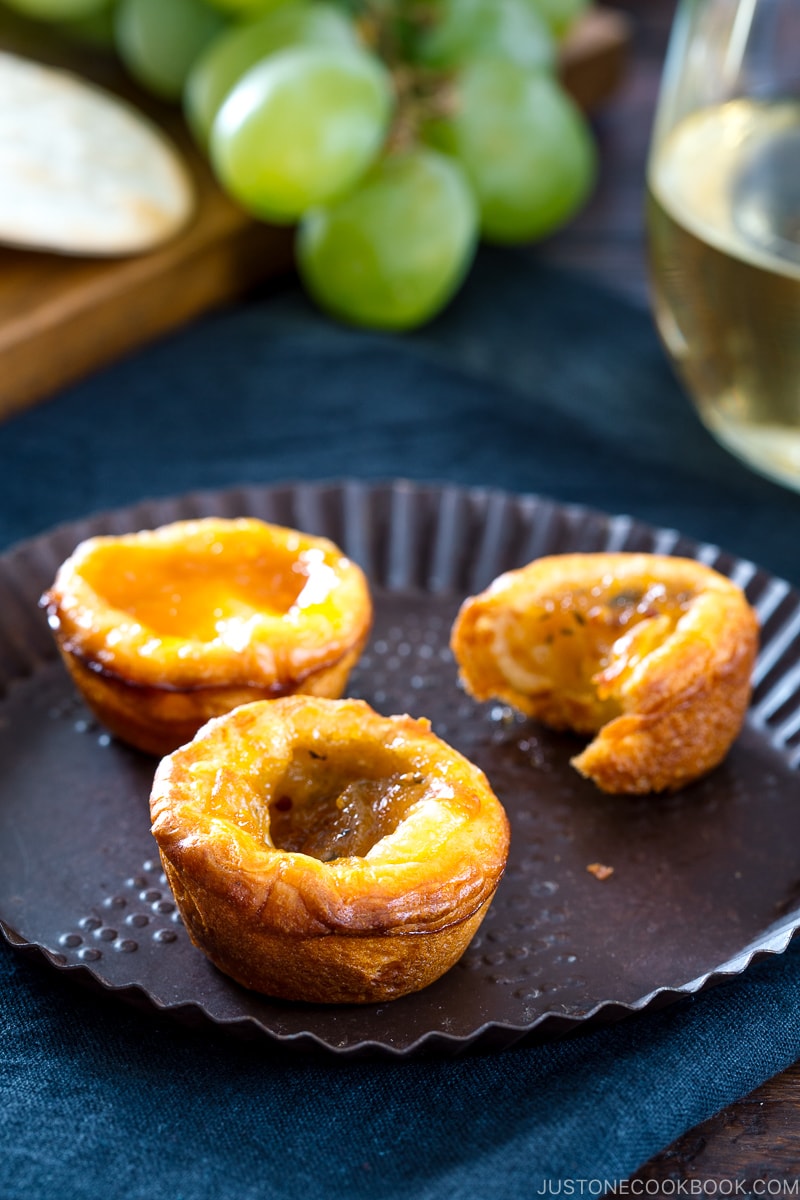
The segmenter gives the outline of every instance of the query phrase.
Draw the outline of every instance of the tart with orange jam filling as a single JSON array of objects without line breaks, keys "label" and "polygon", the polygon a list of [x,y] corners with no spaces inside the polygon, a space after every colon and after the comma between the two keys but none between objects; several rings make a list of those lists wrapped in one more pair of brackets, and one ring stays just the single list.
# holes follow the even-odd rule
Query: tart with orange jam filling
[{"label": "tart with orange jam filling", "polygon": [[329,700],[300,696],[246,705],[209,723],[194,740],[159,763],[151,796],[152,829],[176,903],[193,942],[224,972],[245,986],[278,998],[325,1003],[362,1003],[388,1000],[423,988],[447,971],[462,954],[485,915],[505,866],[509,838],[507,816],[481,771],[431,732],[429,722],[404,716],[383,717],[359,700]]},{"label": "tart with orange jam filling", "polygon": [[114,734],[142,750],[160,756],[188,741],[207,720],[245,702],[302,692],[339,697],[368,636],[372,618],[371,600],[364,574],[329,541],[255,519],[206,519],[173,523],[157,529],[115,537],[96,537],[83,542],[60,568],[52,587],[42,598],[63,659],[89,706]]},{"label": "tart with orange jam filling", "polygon": [[758,634],[756,616],[740,589],[713,569],[693,560],[640,553],[597,553],[550,556],[499,577],[483,594],[466,600],[453,627],[452,646],[466,690],[478,700],[496,698],[553,728],[596,735],[572,764],[607,792],[636,793],[677,789],[707,772],[722,760],[740,730],[749,701]]}]

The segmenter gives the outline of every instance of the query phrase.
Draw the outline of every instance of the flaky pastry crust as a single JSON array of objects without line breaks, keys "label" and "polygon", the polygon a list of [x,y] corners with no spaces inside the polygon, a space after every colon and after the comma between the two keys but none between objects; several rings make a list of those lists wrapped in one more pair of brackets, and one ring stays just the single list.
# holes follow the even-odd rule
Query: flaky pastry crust
[{"label": "flaky pastry crust", "polygon": [[59,570],[53,585],[42,599],[62,657],[89,706],[118,737],[158,757],[187,742],[207,720],[246,702],[300,692],[339,697],[368,637],[373,609],[364,574],[329,541],[251,518],[184,521],[119,537],[95,537],[80,544]]},{"label": "flaky pastry crust", "polygon": [[223,971],[247,987],[278,998],[324,1003],[361,1003],[388,1000],[422,988],[444,973],[460,957],[486,913],[505,866],[509,836],[506,816],[482,772],[432,733],[427,721],[401,716],[382,718],[363,702],[297,696],[247,705],[207,724],[194,740],[159,763],[151,796],[152,828],[177,905],[193,941]]},{"label": "flaky pastry crust", "polygon": [[500,576],[485,592],[464,602],[452,632],[452,646],[465,688],[478,700],[498,699],[552,727],[596,735],[572,764],[605,791],[631,794],[677,789],[707,772],[724,758],[741,727],[749,701],[758,636],[757,619],[741,590],[723,575],[694,560],[647,554],[599,553],[550,556]]}]

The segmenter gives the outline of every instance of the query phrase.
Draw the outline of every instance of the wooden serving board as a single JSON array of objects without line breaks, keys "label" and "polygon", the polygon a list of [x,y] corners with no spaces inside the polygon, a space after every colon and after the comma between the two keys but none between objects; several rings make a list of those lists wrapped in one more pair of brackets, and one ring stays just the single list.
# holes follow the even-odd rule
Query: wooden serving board
[{"label": "wooden serving board", "polygon": [[[189,137],[179,113],[137,93],[108,56],[74,50],[24,23],[0,27],[0,46],[53,65],[68,66],[129,97],[163,126],[184,154],[196,181],[198,203],[195,216],[185,232],[154,252],[130,258],[103,260],[0,248],[0,419],[41,399],[65,385],[209,309],[229,302],[266,280],[292,270],[292,233],[253,221],[222,194]],[[622,76],[630,35],[627,19],[615,12],[597,8],[589,12],[562,48],[561,74],[568,88],[583,107],[592,109],[612,92]]]}]

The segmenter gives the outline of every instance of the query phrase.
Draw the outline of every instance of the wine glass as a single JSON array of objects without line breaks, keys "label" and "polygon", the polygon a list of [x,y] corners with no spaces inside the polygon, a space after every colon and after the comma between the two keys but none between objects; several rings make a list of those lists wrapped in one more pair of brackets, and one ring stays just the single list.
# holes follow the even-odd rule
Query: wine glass
[{"label": "wine glass", "polygon": [[680,0],[667,55],[648,165],[648,230],[654,309],[659,332],[704,421],[719,441],[753,468],[800,491],[800,0]]}]

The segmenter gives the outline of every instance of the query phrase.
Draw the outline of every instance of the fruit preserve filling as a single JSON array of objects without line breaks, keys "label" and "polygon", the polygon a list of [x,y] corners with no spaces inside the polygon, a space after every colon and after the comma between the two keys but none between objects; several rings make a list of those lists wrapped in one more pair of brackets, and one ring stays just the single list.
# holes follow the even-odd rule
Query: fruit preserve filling
[{"label": "fruit preserve filling", "polygon": [[661,582],[626,587],[606,581],[590,589],[569,589],[555,595],[538,598],[535,603],[503,614],[494,627],[493,647],[499,667],[512,687],[528,696],[555,690],[590,706],[598,728],[621,712],[621,691],[639,663],[668,638],[690,606],[694,597],[691,591],[671,591]]},{"label": "fruit preserve filling", "polygon": [[195,554],[129,545],[109,545],[97,550],[82,567],[82,574],[93,590],[107,602],[159,637],[174,637],[209,643],[217,639],[237,643],[255,616],[292,617],[311,607],[324,604],[336,582],[336,574],[318,548],[298,552],[278,545],[255,555],[243,556],[236,544],[221,538]]},{"label": "fruit preserve filling", "polygon": [[306,854],[325,862],[352,856],[364,857],[376,843],[396,830],[414,804],[424,796],[428,780],[423,773],[397,772],[382,776],[371,776],[362,764],[350,770],[342,764],[331,763],[325,754],[307,750],[298,750],[289,769],[273,793],[268,805],[268,829],[261,832],[276,848]]}]

